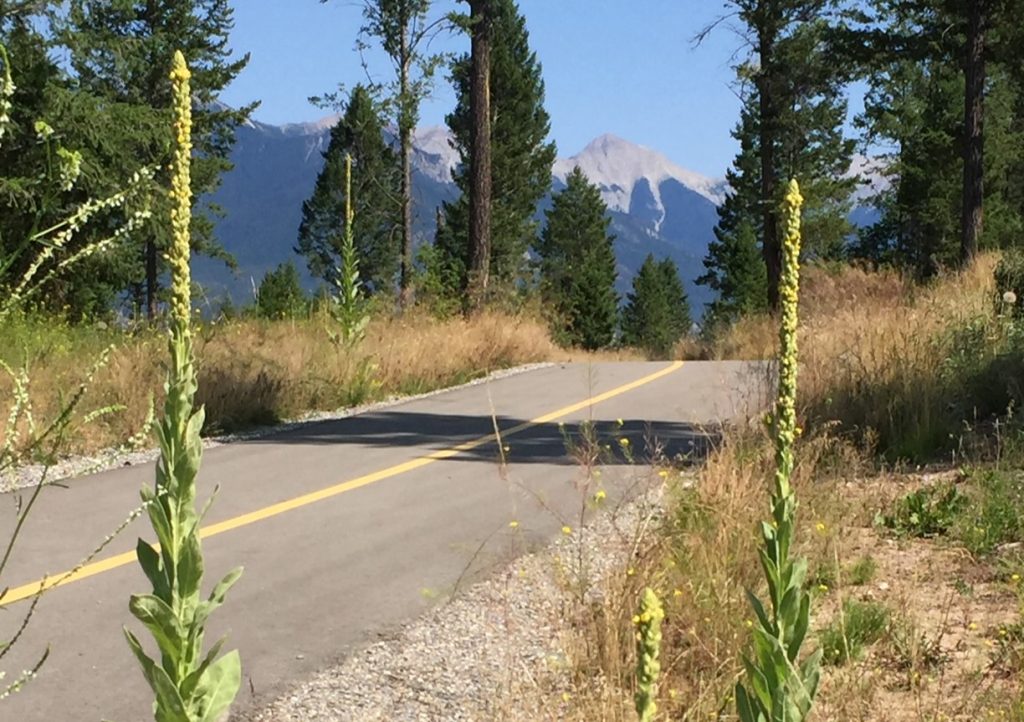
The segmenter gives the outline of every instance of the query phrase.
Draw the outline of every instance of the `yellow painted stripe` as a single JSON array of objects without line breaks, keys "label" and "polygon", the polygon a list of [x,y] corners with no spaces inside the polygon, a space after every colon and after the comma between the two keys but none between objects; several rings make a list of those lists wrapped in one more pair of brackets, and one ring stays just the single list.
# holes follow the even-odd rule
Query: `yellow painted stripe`
[{"label": "yellow painted stripe", "polygon": [[[418,469],[495,441],[494,435],[490,434],[444,449],[435,451],[412,460],[396,465],[341,483],[270,505],[254,511],[203,527],[199,533],[201,538],[208,538],[236,529],[402,474]],[[130,564],[136,560],[135,552],[131,551],[87,564],[79,569],[64,572],[11,589],[0,600],[0,607],[32,597],[40,592],[87,578]],[[658,371],[631,382],[501,431],[503,437],[515,435],[533,427],[560,419],[581,410],[629,392],[677,371],[684,364],[679,360]]]}]

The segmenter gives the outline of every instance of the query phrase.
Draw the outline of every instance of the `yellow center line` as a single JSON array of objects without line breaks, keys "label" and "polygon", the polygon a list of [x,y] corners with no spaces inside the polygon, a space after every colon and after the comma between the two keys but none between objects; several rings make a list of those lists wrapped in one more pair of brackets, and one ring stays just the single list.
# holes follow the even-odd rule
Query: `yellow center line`
[{"label": "yellow center line", "polygon": [[[307,506],[359,488],[445,460],[495,441],[494,433],[453,446],[432,452],[423,456],[344,482],[267,506],[257,510],[200,528],[199,536],[205,539]],[[0,600],[1,607],[32,597],[41,592],[88,578],[130,564],[136,560],[136,553],[131,551],[89,563],[76,570],[65,571],[9,590]],[[559,409],[501,431],[503,437],[512,436],[539,425],[560,419],[581,410],[629,392],[675,372],[682,367],[683,362],[677,361],[649,375],[571,405]]]}]

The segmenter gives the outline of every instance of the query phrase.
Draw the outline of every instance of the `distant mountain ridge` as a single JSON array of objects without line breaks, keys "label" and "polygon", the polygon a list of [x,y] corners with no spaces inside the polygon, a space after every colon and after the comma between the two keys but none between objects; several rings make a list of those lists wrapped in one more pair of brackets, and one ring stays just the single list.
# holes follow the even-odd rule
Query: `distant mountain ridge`
[{"label": "distant mountain ridge", "polygon": [[[226,211],[216,224],[216,236],[224,248],[237,259],[237,271],[231,272],[223,263],[201,258],[196,260],[195,275],[211,299],[228,294],[238,301],[246,300],[266,271],[291,258],[302,271],[305,283],[312,289],[317,284],[305,272],[304,260],[294,253],[303,202],[311,195],[337,116],[315,122],[275,126],[253,121],[239,127],[231,158],[235,168],[225,175],[220,189],[210,199]],[[689,171],[653,150],[611,135],[602,135],[573,157],[558,160],[553,170],[552,190],[560,190],[568,173],[578,165],[599,188],[609,208],[619,268],[619,291],[624,294],[647,254],[673,258],[680,267],[695,311],[710,299],[708,291],[692,282],[703,270],[702,263],[717,218],[716,208],[726,189],[724,182]],[[460,161],[445,127],[425,127],[415,132],[413,161],[414,225],[419,242],[433,236],[437,206],[459,195],[451,174]],[[539,213],[550,206],[550,196],[541,202]]]}]

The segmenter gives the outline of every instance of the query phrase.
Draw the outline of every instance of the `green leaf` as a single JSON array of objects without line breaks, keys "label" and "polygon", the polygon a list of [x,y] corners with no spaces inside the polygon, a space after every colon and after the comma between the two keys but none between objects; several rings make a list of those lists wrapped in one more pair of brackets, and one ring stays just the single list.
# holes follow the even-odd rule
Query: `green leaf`
[{"label": "green leaf", "polygon": [[215,663],[207,668],[196,687],[192,698],[197,700],[201,715],[197,722],[219,722],[220,718],[233,702],[241,685],[241,666],[239,654],[236,650],[227,654]]},{"label": "green leaf", "polygon": [[178,592],[183,598],[190,599],[194,598],[193,605],[198,602],[198,596],[204,569],[204,564],[199,540],[196,534],[191,534],[184,537],[178,568]]},{"label": "green leaf", "polygon": [[211,593],[207,601],[201,602],[197,607],[194,619],[194,623],[199,625],[204,624],[212,612],[222,605],[227,593],[243,573],[243,567],[237,567],[226,575],[215,587]]},{"label": "green leaf", "polygon": [[181,640],[185,633],[169,605],[161,599],[152,595],[132,595],[129,604],[129,608],[133,615],[150,631],[164,656],[168,658],[173,666],[177,666],[181,657]]},{"label": "green leaf", "polygon": [[131,649],[142,666],[143,673],[155,695],[154,711],[157,722],[193,722],[189,718],[183,701],[174,685],[163,668],[158,665],[145,653],[137,639],[128,629],[124,627],[124,633]]},{"label": "green leaf", "polygon": [[214,643],[204,658],[200,663],[186,678],[182,683],[181,688],[182,696],[187,699],[192,698],[196,685],[209,666],[213,663],[227,639],[226,637],[221,637],[218,641]]},{"label": "green leaf", "polygon": [[139,538],[137,542],[136,552],[139,563],[153,587],[154,594],[164,600],[169,599],[170,591],[164,571],[161,564],[161,557],[150,544]]},{"label": "green leaf", "polygon": [[750,590],[746,588],[745,592],[763,630],[772,633],[774,632],[775,626],[769,618],[765,609],[762,603],[756,595]]},{"label": "green leaf", "polygon": [[794,626],[792,632],[792,636],[787,651],[788,657],[791,661],[795,661],[806,635],[809,624],[809,615],[810,595],[803,593],[800,603],[800,609]]}]

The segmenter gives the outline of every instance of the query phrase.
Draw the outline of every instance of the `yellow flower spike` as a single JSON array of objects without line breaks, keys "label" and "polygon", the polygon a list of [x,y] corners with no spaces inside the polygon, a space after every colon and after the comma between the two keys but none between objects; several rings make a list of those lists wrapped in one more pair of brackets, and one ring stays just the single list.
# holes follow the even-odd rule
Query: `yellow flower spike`
[{"label": "yellow flower spike", "polygon": [[646,588],[641,598],[640,607],[640,614],[634,617],[634,624],[638,627],[636,635],[636,680],[635,707],[638,714],[639,722],[652,722],[657,712],[656,698],[661,667],[659,658],[662,639],[661,624],[664,617],[664,610],[658,597],[651,588]]},{"label": "yellow flower spike", "polygon": [[191,303],[190,298],[191,284],[189,260],[191,232],[190,227],[192,213],[190,168],[192,152],[191,135],[191,95],[189,79],[191,75],[181,51],[175,51],[171,73],[173,100],[175,111],[174,130],[177,140],[171,166],[171,196],[175,202],[171,212],[172,238],[167,255],[171,278],[171,321],[183,336],[190,336]]},{"label": "yellow flower spike", "polygon": [[572,530],[570,526],[566,525],[561,528],[562,534],[567,535],[567,536],[572,534]]}]

